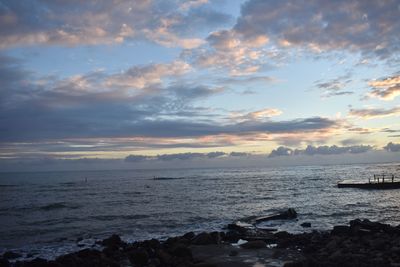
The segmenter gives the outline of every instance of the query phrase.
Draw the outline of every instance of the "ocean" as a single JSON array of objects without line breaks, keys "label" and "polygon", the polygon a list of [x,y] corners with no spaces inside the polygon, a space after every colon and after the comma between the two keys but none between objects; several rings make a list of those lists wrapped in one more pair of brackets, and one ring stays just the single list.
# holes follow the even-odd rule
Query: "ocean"
[{"label": "ocean", "polygon": [[[344,224],[355,218],[364,218],[394,225],[400,224],[400,190],[381,190],[339,189],[336,185],[339,180],[349,179],[366,182],[373,174],[394,173],[400,174],[400,163],[391,164],[374,164],[284,167],[274,168],[243,168],[156,170],[85,171],[0,173],[0,253],[10,249],[32,257],[53,258],[61,254],[92,246],[95,241],[117,232],[126,241],[142,240],[153,238],[162,239],[171,236],[183,234],[189,231],[205,231],[220,230],[229,223],[250,216],[261,216],[292,208],[298,212],[298,220],[278,221],[264,225],[292,232],[298,232],[330,229],[333,225]],[[299,225],[304,222],[310,222],[312,227],[306,230]]]}]

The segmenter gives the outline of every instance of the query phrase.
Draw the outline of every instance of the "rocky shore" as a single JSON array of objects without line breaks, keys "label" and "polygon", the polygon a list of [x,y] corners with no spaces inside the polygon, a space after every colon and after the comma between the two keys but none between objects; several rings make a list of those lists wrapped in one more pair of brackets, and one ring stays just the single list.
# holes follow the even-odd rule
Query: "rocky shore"
[{"label": "rocky shore", "polygon": [[[321,266],[400,266],[400,226],[396,227],[367,220],[358,219],[350,221],[349,225],[337,225],[330,231],[314,231],[309,233],[295,234],[284,232],[274,232],[257,228],[249,228],[236,225],[229,225],[226,231],[196,234],[191,232],[182,236],[172,237],[164,241],[160,241],[155,239],[131,243],[124,242],[117,234],[98,242],[102,246],[102,250],[88,249],[60,256],[53,260],[48,260],[37,258],[30,261],[18,261],[19,254],[11,252],[4,253],[0,258],[0,267],[12,266],[21,267],[92,267],[142,266],[155,267],[163,266],[170,267],[192,267],[263,266],[306,267]],[[308,223],[303,227],[309,227]]]}]

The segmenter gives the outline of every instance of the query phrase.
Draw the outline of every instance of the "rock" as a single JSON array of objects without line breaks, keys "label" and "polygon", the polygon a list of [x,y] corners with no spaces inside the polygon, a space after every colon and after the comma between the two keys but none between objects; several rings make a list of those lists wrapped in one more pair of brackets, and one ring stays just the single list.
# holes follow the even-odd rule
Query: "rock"
[{"label": "rock", "polygon": [[172,256],[163,250],[162,249],[158,249],[156,252],[156,255],[161,262],[162,263],[167,266],[172,262]]},{"label": "rock", "polygon": [[211,263],[198,263],[191,266],[195,267],[218,267],[218,265]]},{"label": "rock", "polygon": [[293,235],[285,231],[281,231],[276,233],[275,232],[274,236],[279,239],[285,239],[293,237],[291,236]]},{"label": "rock", "polygon": [[22,255],[18,253],[12,251],[8,251],[3,254],[3,258],[8,260],[13,259],[19,258],[23,256]]},{"label": "rock", "polygon": [[234,250],[233,250],[229,252],[229,256],[233,256],[231,257],[236,256],[239,254],[238,251]]},{"label": "rock", "polygon": [[245,227],[241,226],[236,223],[231,223],[233,224],[228,224],[227,227],[228,230],[236,231],[240,233],[245,233],[248,229]]},{"label": "rock", "polygon": [[304,228],[308,228],[311,227],[311,223],[309,222],[305,222],[300,225]]},{"label": "rock", "polygon": [[195,233],[193,232],[189,232],[185,234],[181,237],[186,239],[188,240],[192,240],[195,236]]},{"label": "rock", "polygon": [[0,258],[0,267],[9,267],[11,266],[8,260],[4,258]]},{"label": "rock", "polygon": [[339,226],[334,226],[333,230],[331,231],[331,235],[348,235],[350,232],[350,228],[349,226],[341,225],[337,225]]},{"label": "rock", "polygon": [[205,232],[198,234],[197,236],[193,238],[192,243],[192,244],[197,245],[206,245],[215,244],[214,240],[210,234]]},{"label": "rock", "polygon": [[124,244],[119,236],[115,234],[114,234],[108,238],[104,239],[101,243],[101,245],[109,247],[119,247],[123,245]]},{"label": "rock", "polygon": [[131,253],[129,256],[129,258],[130,262],[138,266],[144,266],[148,263],[149,259],[149,256],[146,250],[145,249],[141,249],[139,248]]},{"label": "rock", "polygon": [[234,231],[229,231],[225,234],[224,241],[231,243],[237,243],[238,241],[241,237],[241,236],[238,232]]},{"label": "rock", "polygon": [[210,234],[212,239],[214,240],[212,241],[216,244],[221,244],[222,240],[223,240],[223,236],[226,234],[222,233],[221,233],[217,231],[216,231],[214,232],[213,232]]},{"label": "rock", "polygon": [[303,263],[300,261],[296,262],[285,262],[283,266],[284,267],[304,267]]},{"label": "rock", "polygon": [[241,245],[240,246],[245,249],[259,249],[264,248],[266,247],[266,243],[264,241],[260,240],[253,240],[255,241],[250,241]]},{"label": "rock", "polygon": [[190,259],[192,259],[192,251],[186,246],[182,245],[178,245],[171,250],[171,255],[178,257]]},{"label": "rock", "polygon": [[52,261],[48,261],[44,259],[40,258],[37,258],[31,261],[27,262],[24,263],[23,267],[59,267],[60,265]]}]

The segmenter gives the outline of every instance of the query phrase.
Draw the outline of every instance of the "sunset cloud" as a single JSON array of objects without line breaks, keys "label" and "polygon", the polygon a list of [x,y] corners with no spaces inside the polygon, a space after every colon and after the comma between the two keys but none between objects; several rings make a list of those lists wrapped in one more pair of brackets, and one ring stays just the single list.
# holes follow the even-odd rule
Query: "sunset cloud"
[{"label": "sunset cloud", "polygon": [[394,75],[379,80],[375,80],[368,82],[369,86],[371,86],[372,90],[367,94],[371,97],[373,97],[388,101],[391,100],[395,99],[396,97],[400,95],[400,75]]},{"label": "sunset cloud", "polygon": [[349,1],[345,0],[335,1],[310,1],[306,2],[250,0],[243,5],[241,14],[234,29],[238,32],[249,38],[263,34],[267,36],[277,44],[286,47],[301,47],[317,53],[332,51],[345,50],[351,52],[360,52],[366,55],[372,55],[382,58],[388,58],[396,55],[399,51],[398,41],[397,37],[400,33],[400,24],[397,18],[399,9],[397,1],[388,1],[380,2],[355,0]]},{"label": "sunset cloud", "polygon": [[396,108],[386,109],[371,108],[365,109],[350,109],[349,114],[350,116],[357,117],[364,119],[369,119],[394,116],[399,116],[400,114],[400,107],[394,107]]},{"label": "sunset cloud", "polygon": [[193,27],[200,25],[205,27],[227,22],[229,16],[207,8],[197,12],[190,12],[191,9],[204,5],[207,1],[191,1],[180,4],[173,2],[141,0],[135,1],[94,1],[90,0],[77,2],[59,1],[42,1],[36,0],[28,2],[5,1],[0,7],[0,33],[2,37],[0,41],[0,48],[8,48],[16,46],[42,45],[60,45],[69,46],[107,44],[117,44],[132,40],[141,40],[145,39],[170,47],[180,46],[186,48],[194,48],[204,42],[201,38],[190,36],[182,29],[182,25]]}]

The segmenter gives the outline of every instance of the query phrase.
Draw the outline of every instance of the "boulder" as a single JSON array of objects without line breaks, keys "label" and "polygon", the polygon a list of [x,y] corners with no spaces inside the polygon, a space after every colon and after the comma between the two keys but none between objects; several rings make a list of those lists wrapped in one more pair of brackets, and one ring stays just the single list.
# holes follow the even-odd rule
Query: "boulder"
[{"label": "boulder", "polygon": [[0,267],[7,267],[11,266],[8,260],[4,258],[0,258]]},{"label": "boulder", "polygon": [[22,255],[18,253],[12,251],[8,251],[3,254],[3,258],[8,260],[13,259],[19,258],[23,256]]},{"label": "boulder", "polygon": [[115,234],[114,234],[108,238],[104,239],[101,243],[101,245],[108,247],[119,247],[123,245],[124,244],[119,236]]},{"label": "boulder", "polygon": [[133,251],[129,256],[129,258],[130,262],[136,266],[144,266],[148,263],[149,259],[149,256],[146,250],[142,248],[140,248],[138,249]]},{"label": "boulder", "polygon": [[209,233],[204,232],[197,235],[197,236],[193,238],[192,243],[192,244],[197,245],[206,245],[215,244],[215,242],[213,238]]},{"label": "boulder", "polygon": [[171,255],[182,258],[192,259],[192,251],[186,246],[180,244],[171,249]]},{"label": "boulder", "polygon": [[333,230],[331,231],[331,235],[348,235],[350,232],[350,227],[345,225],[337,225],[339,226],[334,226]]}]

